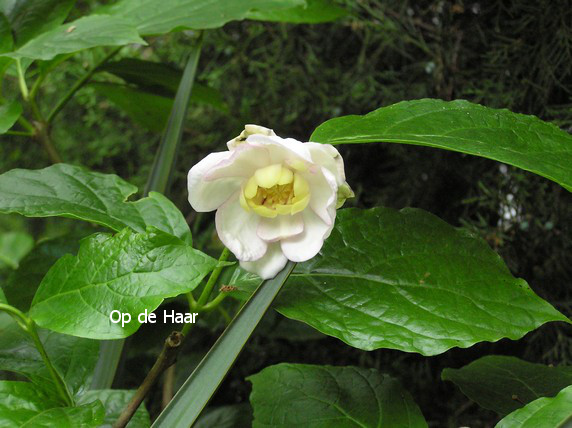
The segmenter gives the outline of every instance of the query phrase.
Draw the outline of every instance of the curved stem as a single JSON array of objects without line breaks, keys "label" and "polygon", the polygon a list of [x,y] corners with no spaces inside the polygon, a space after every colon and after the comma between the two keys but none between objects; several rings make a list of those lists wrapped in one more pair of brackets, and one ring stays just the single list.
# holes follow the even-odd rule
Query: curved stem
[{"label": "curved stem", "polygon": [[219,276],[225,266],[221,263],[227,260],[231,252],[225,247],[221,253],[219,259],[219,264],[212,272],[207,283],[204,288],[197,302],[197,305],[199,309],[203,307],[207,302]]},{"label": "curved stem", "polygon": [[68,406],[74,406],[74,401],[64,381],[51,362],[43,345],[38,335],[34,321],[16,308],[6,304],[0,304],[0,310],[5,312],[12,316],[23,330],[30,336],[34,344],[41,356],[43,361],[47,368],[57,390],[64,402]]},{"label": "curved stem", "polygon": [[76,82],[60,100],[48,116],[47,121],[48,125],[52,123],[55,117],[63,108],[69,101],[77,91],[83,87],[95,73],[97,69],[118,53],[122,46],[121,46],[114,49],[98,62],[90,69],[79,79]]},{"label": "curved stem", "polygon": [[18,77],[18,81],[21,93],[24,100],[27,101],[29,97],[29,93],[21,63],[19,58],[17,58],[16,61],[16,65]]}]

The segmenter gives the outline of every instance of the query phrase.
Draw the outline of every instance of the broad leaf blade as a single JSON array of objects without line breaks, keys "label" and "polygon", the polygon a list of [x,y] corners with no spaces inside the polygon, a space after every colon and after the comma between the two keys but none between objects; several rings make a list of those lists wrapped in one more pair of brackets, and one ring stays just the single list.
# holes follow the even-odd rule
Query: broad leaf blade
[{"label": "broad leaf blade", "polygon": [[[79,400],[78,404],[90,403],[96,400],[101,401],[105,410],[105,417],[103,421],[104,426],[112,426],[117,420],[123,410],[128,404],[135,392],[131,390],[108,390],[94,390],[86,392]],[[151,426],[150,417],[143,403],[135,413],[127,426],[129,428],[146,428]]]},{"label": "broad leaf blade", "polygon": [[465,395],[483,407],[505,415],[540,397],[550,397],[555,395],[564,388],[572,384],[572,366],[566,366],[554,367],[530,363],[514,357],[502,356],[485,356],[460,369],[445,369],[442,374],[442,379],[455,383]]},{"label": "broad leaf blade", "polygon": [[[84,393],[88,389],[92,374],[97,358],[99,344],[95,341],[56,333],[50,331],[40,330],[39,334],[48,355],[54,366],[65,381],[73,395],[78,396]],[[15,372],[28,378],[39,392],[44,391],[51,396],[56,396],[52,378],[33,342],[12,319],[3,315],[0,319],[0,370]]]},{"label": "broad leaf blade", "polygon": [[309,324],[323,333],[339,338],[351,346],[366,350],[389,348],[429,355],[439,354],[453,347],[467,347],[482,341],[496,341],[505,337],[515,339],[549,321],[570,321],[532,291],[524,280],[513,277],[498,255],[489,248],[486,242],[465,230],[454,228],[433,215],[418,209],[391,210],[385,207],[368,210],[348,209],[339,210],[335,228],[317,257],[298,266],[278,300],[277,310],[286,316]]},{"label": "broad leaf blade", "polygon": [[348,116],[332,119],[319,126],[311,136],[311,141],[334,144],[386,142],[420,145],[462,152],[495,160],[527,170],[559,183],[568,190],[572,192],[572,136],[554,125],[540,120],[536,117],[513,113],[507,110],[498,110],[460,100],[449,102],[433,99],[425,99],[413,101],[407,101],[381,108],[363,116]]},{"label": "broad leaf blade", "polygon": [[[22,112],[22,106],[16,101],[14,101],[9,104],[0,105],[0,134],[6,133],[16,122],[20,116]],[[0,62],[2,59],[0,57]],[[1,78],[1,72],[0,75]]]},{"label": "broad leaf blade", "polygon": [[162,427],[169,428],[177,426],[191,426],[196,420],[232,366],[235,360],[256,327],[275,298],[292,271],[295,264],[289,261],[285,268],[273,279],[264,281],[243,307],[191,375],[183,385],[169,404],[159,416],[152,426],[157,428]]},{"label": "broad leaf blade", "polygon": [[[174,297],[193,290],[208,273],[217,265],[217,261],[172,236],[155,229],[143,234],[138,234],[126,229],[117,235],[95,234],[83,240],[77,256],[67,255],[59,259],[42,281],[32,304],[30,315],[38,325],[66,334],[97,339],[115,339],[127,337],[135,332],[139,327],[138,315],[146,310],[151,313],[168,297]],[[131,315],[131,321],[123,326],[110,322],[110,313],[115,310]]]},{"label": "broad leaf blade", "polygon": [[128,21],[120,18],[102,15],[96,15],[81,18],[44,33],[33,39],[15,51],[3,55],[15,58],[24,58],[49,60],[61,54],[71,53],[99,46],[120,46],[132,43],[146,44],[144,40],[140,38],[136,29],[130,25]]},{"label": "broad leaf blade", "polygon": [[60,25],[68,15],[77,0],[15,0],[4,2],[0,7],[0,9],[8,18],[14,33],[17,46],[20,46],[29,40]]},{"label": "broad leaf blade", "polygon": [[95,401],[92,403],[76,407],[65,407],[53,408],[40,413],[23,424],[20,428],[56,427],[61,428],[96,428],[100,426],[104,419],[105,411],[100,401]]},{"label": "broad leaf blade", "polygon": [[572,421],[572,385],[561,391],[556,397],[550,398],[540,398],[515,411],[504,418],[494,428],[569,428]]},{"label": "broad leaf blade", "polygon": [[113,174],[104,174],[88,171],[79,167],[63,164],[58,164],[39,170],[14,169],[0,176],[0,213],[16,213],[29,217],[44,217],[59,216],[83,220],[99,224],[118,231],[128,227],[138,232],[144,232],[147,226],[154,226],[161,230],[190,242],[190,231],[180,211],[164,196],[154,193],[145,198],[135,202],[126,202],[127,198],[136,192],[137,188]]},{"label": "broad leaf blade", "polygon": [[248,19],[263,21],[282,22],[302,24],[304,23],[311,24],[324,23],[334,21],[340,18],[348,15],[348,11],[343,8],[338,6],[330,0],[307,0],[307,4],[285,9],[269,10],[262,9],[248,13]]},{"label": "broad leaf blade", "polygon": [[59,406],[58,402],[51,399],[50,396],[45,394],[33,384],[28,382],[12,381],[0,381],[0,426],[5,427],[19,427],[38,414],[51,408]]},{"label": "broad leaf blade", "polygon": [[4,233],[0,233],[0,269],[3,268],[8,267],[12,269],[17,269],[20,261],[27,253],[31,251],[34,246],[34,240],[32,236],[23,232],[8,232]]},{"label": "broad leaf blade", "polygon": [[428,427],[419,409],[408,392],[401,387],[398,381],[375,370],[355,367],[340,367],[294,364],[280,364],[266,368],[259,373],[248,378],[254,384],[250,400],[254,410],[254,420],[253,427],[267,427],[284,428],[298,426],[333,426],[341,428],[366,427],[400,427],[419,428]]},{"label": "broad leaf blade", "polygon": [[163,34],[174,30],[189,29],[196,29],[194,30],[217,28],[233,20],[241,20],[247,17],[250,12],[257,9],[271,10],[276,9],[283,9],[306,4],[304,0],[237,0],[226,2],[207,0],[121,0],[115,5],[104,11],[112,15],[126,18],[139,30],[140,35],[150,35]]}]

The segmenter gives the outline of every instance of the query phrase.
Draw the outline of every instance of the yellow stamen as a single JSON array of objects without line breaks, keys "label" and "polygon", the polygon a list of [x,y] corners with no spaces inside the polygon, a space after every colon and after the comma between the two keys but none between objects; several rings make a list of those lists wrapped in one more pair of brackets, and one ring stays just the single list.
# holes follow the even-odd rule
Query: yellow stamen
[{"label": "yellow stamen", "polygon": [[274,164],[268,166],[264,168],[261,168],[256,171],[254,176],[257,182],[259,187],[262,187],[268,189],[276,185],[281,177],[282,169],[282,164]]}]

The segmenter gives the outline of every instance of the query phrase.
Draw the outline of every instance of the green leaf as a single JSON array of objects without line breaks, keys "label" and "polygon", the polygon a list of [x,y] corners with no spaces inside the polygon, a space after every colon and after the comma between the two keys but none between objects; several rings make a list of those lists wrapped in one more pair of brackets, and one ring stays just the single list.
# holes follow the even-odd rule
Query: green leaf
[{"label": "green leaf", "polygon": [[32,236],[23,232],[7,232],[5,233],[0,233],[0,269],[6,267],[13,269],[17,269],[20,261],[34,246],[34,240]]},{"label": "green leaf", "polygon": [[193,428],[225,428],[248,427],[252,427],[252,410],[248,404],[240,404],[236,405],[228,405],[211,408],[207,408],[204,413],[193,426]]},{"label": "green leaf", "polygon": [[[79,400],[79,404],[88,403],[98,400],[102,402],[105,409],[105,417],[103,421],[103,426],[110,427],[118,418],[131,399],[135,392],[131,390],[92,390],[85,393]],[[143,403],[135,413],[127,426],[129,428],[139,428],[150,427],[150,417]]]},{"label": "green leaf", "polygon": [[54,427],[61,428],[97,428],[103,422],[105,411],[100,401],[96,401],[92,403],[77,407],[63,407],[50,409],[41,413],[27,421],[21,428]]},{"label": "green leaf", "polygon": [[540,398],[515,411],[507,416],[498,423],[494,428],[569,428],[572,421],[572,385],[561,391],[555,398]]},{"label": "green leaf", "polygon": [[505,337],[515,339],[549,321],[570,321],[532,291],[524,280],[513,277],[498,255],[489,248],[485,241],[465,230],[454,228],[430,213],[417,209],[392,210],[385,207],[370,210],[346,209],[338,211],[336,226],[317,257],[298,266],[278,300],[277,310],[286,316],[309,324],[323,333],[339,338],[351,346],[366,350],[388,348],[428,355],[439,354],[453,347],[467,347],[482,341],[495,341]]},{"label": "green leaf", "polygon": [[329,22],[334,21],[349,14],[346,9],[338,6],[330,0],[307,0],[307,4],[298,6],[291,8],[272,10],[267,10],[261,9],[248,14],[248,19],[263,21],[281,22],[296,23],[300,24],[305,23],[312,24]]},{"label": "green leaf", "polygon": [[530,363],[514,357],[502,356],[485,356],[460,369],[444,369],[441,378],[455,383],[465,395],[483,407],[505,415],[540,397],[548,397],[556,395],[560,390],[572,384],[572,366],[564,366],[554,367]]},{"label": "green leaf", "polygon": [[311,136],[310,141],[334,144],[383,142],[421,145],[462,152],[495,160],[527,170],[559,183],[568,190],[572,192],[572,136],[554,125],[540,120],[536,117],[513,113],[505,109],[499,110],[489,108],[462,100],[448,102],[432,99],[406,101],[378,109],[364,116],[348,116],[332,119],[319,126]]},{"label": "green leaf", "polygon": [[193,425],[232,366],[238,355],[270,306],[290,274],[295,264],[289,261],[284,269],[273,279],[264,281],[257,290],[245,304],[226,329],[167,406],[159,416],[152,426],[156,428],[167,428]]},{"label": "green leaf", "polygon": [[29,40],[60,25],[68,15],[77,0],[13,0],[4,2],[0,5],[0,9],[7,17],[13,29],[17,46],[20,46]]},{"label": "green leaf", "polygon": [[8,275],[2,287],[11,305],[24,312],[28,312],[33,298],[41,281],[51,267],[59,258],[65,254],[75,254],[79,247],[79,243],[75,236],[66,236],[44,241],[39,244],[27,254],[24,258],[20,260],[19,267]]},{"label": "green leaf", "polygon": [[5,295],[1,287],[0,290],[0,304],[6,304],[8,303]]},{"label": "green leaf", "polygon": [[[0,134],[6,133],[16,122],[20,116],[22,112],[22,106],[16,101],[14,101],[9,104],[0,105]],[[2,73],[0,71],[0,78]],[[0,58],[0,64],[2,59]]]},{"label": "green leaf", "polygon": [[120,46],[132,43],[147,44],[144,40],[140,38],[136,30],[127,20],[116,17],[101,15],[94,15],[81,18],[75,21],[67,23],[47,32],[41,34],[13,52],[2,55],[14,58],[24,58],[49,60],[61,54],[71,53],[99,46]]},{"label": "green leaf", "polygon": [[[174,297],[193,290],[208,273],[217,265],[217,261],[184,243],[179,239],[155,229],[143,234],[138,234],[126,229],[116,235],[96,234],[83,240],[77,256],[67,255],[59,259],[42,281],[32,304],[30,315],[38,325],[65,334],[98,339],[116,339],[126,337],[134,333],[139,327],[138,315],[146,310],[151,313],[168,297]],[[110,322],[110,313],[115,310],[131,315],[131,321],[123,325]]]},{"label": "green leaf", "polygon": [[88,171],[80,167],[63,164],[58,164],[39,170],[14,169],[0,176],[0,213],[16,213],[29,217],[44,217],[59,216],[83,220],[99,224],[117,231],[129,227],[138,232],[144,232],[147,226],[152,226],[190,242],[190,231],[182,214],[168,199],[158,193],[152,193],[148,197],[135,202],[126,202],[127,198],[136,192],[137,188],[113,174],[104,174]]},{"label": "green leaf", "polygon": [[132,24],[136,26],[141,35],[153,35],[166,33],[174,30],[191,29],[195,30],[217,28],[231,21],[245,19],[252,11],[257,9],[266,10],[282,9],[305,5],[305,0],[236,0],[229,2],[224,2],[208,0],[164,0],[160,2],[156,0],[120,0],[117,4],[104,11],[109,14],[129,19]]},{"label": "green leaf", "polygon": [[[84,393],[88,389],[94,367],[96,363],[99,345],[96,341],[60,334],[40,329],[39,336],[53,365],[65,381],[73,395],[78,396]],[[0,318],[0,370],[10,371],[21,374],[27,378],[34,384],[36,389],[41,390],[56,396],[52,378],[33,342],[27,334],[6,314],[2,314]]]},{"label": "green leaf", "polygon": [[[172,100],[177,90],[182,77],[182,71],[164,64],[132,58],[124,58],[118,61],[106,64],[98,70],[111,73],[121,78],[126,82],[136,85],[141,89],[143,93],[149,93],[162,96],[169,99],[170,103],[168,111],[163,114],[168,118],[168,112],[172,107]],[[190,99],[191,103],[205,104],[225,113],[228,113],[229,109],[220,92],[213,88],[194,82]],[[113,100],[113,101],[125,110],[129,110]],[[134,92],[136,91],[132,87],[126,87]],[[120,86],[119,92],[124,88]]]},{"label": "green leaf", "polygon": [[16,427],[20,427],[35,416],[44,411],[58,406],[58,402],[53,400],[32,384],[27,382],[13,381],[0,381],[0,426],[7,428]]},{"label": "green leaf", "polygon": [[253,385],[250,401],[254,411],[254,420],[253,427],[289,427],[300,426],[348,428],[352,427],[428,427],[419,409],[408,392],[401,387],[398,381],[375,370],[355,367],[341,367],[295,364],[279,364],[265,368],[259,373],[248,378]]}]

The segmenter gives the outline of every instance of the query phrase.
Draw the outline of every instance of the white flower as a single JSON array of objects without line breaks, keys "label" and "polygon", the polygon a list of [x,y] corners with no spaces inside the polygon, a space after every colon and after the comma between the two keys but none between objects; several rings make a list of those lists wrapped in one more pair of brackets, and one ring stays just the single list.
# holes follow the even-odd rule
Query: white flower
[{"label": "white flower", "polygon": [[285,265],[288,259],[297,262],[309,260],[317,254],[333,228],[337,209],[353,193],[345,180],[343,161],[338,151],[330,145],[279,138],[272,130],[255,125],[246,125],[245,130],[236,138],[227,143],[229,151],[212,153],[190,169],[188,177],[189,202],[197,212],[206,212],[216,210],[216,227],[219,238],[235,255],[243,268],[266,279],[274,277]]}]

